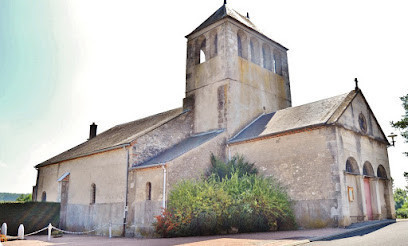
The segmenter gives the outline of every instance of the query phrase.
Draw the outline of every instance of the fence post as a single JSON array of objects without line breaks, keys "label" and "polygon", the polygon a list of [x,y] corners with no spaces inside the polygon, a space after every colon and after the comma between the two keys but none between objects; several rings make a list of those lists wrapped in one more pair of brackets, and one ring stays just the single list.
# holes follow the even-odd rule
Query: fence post
[{"label": "fence post", "polygon": [[110,221],[109,226],[109,238],[112,238],[112,224]]},{"label": "fence post", "polygon": [[48,241],[52,240],[51,239],[52,224],[50,223],[49,222],[48,229]]},{"label": "fence post", "polygon": [[19,228],[18,229],[18,239],[24,239],[24,228],[23,224],[20,224]]},{"label": "fence post", "polygon": [[7,235],[7,224],[5,223],[3,223],[1,227],[1,232],[3,235]]}]

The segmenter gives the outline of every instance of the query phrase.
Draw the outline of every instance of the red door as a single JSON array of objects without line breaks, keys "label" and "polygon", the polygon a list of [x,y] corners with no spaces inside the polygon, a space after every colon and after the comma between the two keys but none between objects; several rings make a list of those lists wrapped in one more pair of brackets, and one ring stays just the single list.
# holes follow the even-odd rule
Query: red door
[{"label": "red door", "polygon": [[365,177],[364,182],[365,195],[366,207],[368,220],[372,220],[373,218],[371,202],[371,195],[369,179]]}]

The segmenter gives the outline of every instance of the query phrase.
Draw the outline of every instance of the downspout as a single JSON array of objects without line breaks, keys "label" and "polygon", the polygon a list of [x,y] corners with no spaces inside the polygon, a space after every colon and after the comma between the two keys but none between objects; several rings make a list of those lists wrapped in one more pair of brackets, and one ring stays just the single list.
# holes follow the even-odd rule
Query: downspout
[{"label": "downspout", "polygon": [[228,152],[228,161],[232,160],[231,159],[231,153],[229,144],[226,145]]},{"label": "downspout", "polygon": [[123,231],[122,236],[125,236],[126,226],[127,221],[128,205],[128,188],[129,164],[129,147],[128,149],[125,145],[124,148],[126,152],[126,180],[125,197],[124,211],[123,218]]},{"label": "downspout", "polygon": [[166,208],[166,175],[167,171],[165,166],[165,162],[162,166],[163,172],[163,196],[162,207],[165,208]]}]

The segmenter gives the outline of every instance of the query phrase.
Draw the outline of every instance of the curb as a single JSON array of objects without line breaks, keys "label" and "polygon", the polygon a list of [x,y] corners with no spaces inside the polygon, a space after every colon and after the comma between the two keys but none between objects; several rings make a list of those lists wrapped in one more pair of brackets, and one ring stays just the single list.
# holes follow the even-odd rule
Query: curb
[{"label": "curb", "polygon": [[396,223],[396,221],[394,218],[393,220],[389,219],[391,220],[380,221],[382,222],[374,223],[369,225],[363,226],[357,228],[349,229],[348,231],[334,234],[329,235],[325,236],[315,237],[310,239],[309,238],[310,242],[326,240],[337,237],[342,236],[367,229],[375,227],[381,227],[386,226],[390,224]]}]

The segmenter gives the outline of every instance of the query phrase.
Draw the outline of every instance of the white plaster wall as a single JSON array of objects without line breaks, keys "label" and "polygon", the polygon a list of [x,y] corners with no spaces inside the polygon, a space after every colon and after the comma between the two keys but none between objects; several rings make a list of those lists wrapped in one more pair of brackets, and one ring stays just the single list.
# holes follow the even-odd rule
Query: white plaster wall
[{"label": "white plaster wall", "polygon": [[47,197],[47,201],[57,202],[59,197],[58,190],[58,184],[57,179],[67,172],[70,173],[69,181],[68,204],[79,204],[90,205],[91,185],[93,182],[96,186],[96,203],[110,203],[123,202],[125,198],[127,153],[123,148],[114,150],[92,155],[42,167],[40,169],[38,188],[38,196],[37,200],[40,201],[42,192],[46,191]]}]

